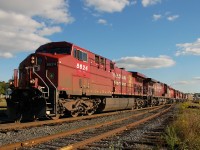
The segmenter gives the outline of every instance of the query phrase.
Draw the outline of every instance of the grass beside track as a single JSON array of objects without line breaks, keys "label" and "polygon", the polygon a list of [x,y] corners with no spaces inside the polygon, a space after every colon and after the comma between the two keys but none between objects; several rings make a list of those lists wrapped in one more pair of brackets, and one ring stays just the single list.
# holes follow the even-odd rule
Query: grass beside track
[{"label": "grass beside track", "polygon": [[0,114],[5,112],[7,106],[6,101],[4,98],[0,98]]},{"label": "grass beside track", "polygon": [[178,113],[175,120],[174,121],[169,127],[167,127],[165,136],[164,137],[170,147],[170,149],[190,149],[199,150],[200,148],[200,104],[198,104],[190,102],[186,102],[181,104],[180,104]]}]

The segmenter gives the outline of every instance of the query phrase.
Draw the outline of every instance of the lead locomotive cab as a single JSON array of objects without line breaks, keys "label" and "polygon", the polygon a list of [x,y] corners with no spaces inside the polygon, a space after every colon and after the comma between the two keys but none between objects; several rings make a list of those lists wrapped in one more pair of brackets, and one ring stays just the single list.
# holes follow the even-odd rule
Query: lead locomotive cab
[{"label": "lead locomotive cab", "polygon": [[60,59],[70,57],[72,48],[72,44],[65,42],[53,42],[41,46],[37,49],[35,53],[31,54],[20,63],[18,70],[14,71],[14,88],[10,98],[7,101],[8,110],[9,118],[12,120],[31,120],[48,116],[49,117],[53,117],[57,116],[58,112],[59,95],[65,92],[60,92],[58,88],[58,75]]},{"label": "lead locomotive cab", "polygon": [[52,118],[57,118],[61,116],[69,113],[73,116],[83,115],[86,114],[91,115],[97,110],[98,106],[102,101],[98,98],[94,98],[90,95],[88,95],[89,83],[90,74],[89,51],[79,47],[67,42],[53,42],[41,46],[37,49],[35,53],[31,54],[20,63],[18,70],[15,70],[14,77],[14,83],[15,87],[11,96],[7,101],[8,110],[9,118],[12,120],[30,120],[47,117]]}]

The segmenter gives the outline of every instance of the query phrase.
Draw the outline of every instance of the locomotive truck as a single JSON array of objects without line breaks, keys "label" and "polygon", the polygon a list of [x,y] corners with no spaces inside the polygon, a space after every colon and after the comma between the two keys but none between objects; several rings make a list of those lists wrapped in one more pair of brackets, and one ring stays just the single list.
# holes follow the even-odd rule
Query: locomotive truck
[{"label": "locomotive truck", "polygon": [[64,42],[53,42],[42,45],[33,53],[28,56],[20,63],[19,68],[14,70],[13,92],[7,100],[8,115],[11,120],[32,120],[45,117],[56,118],[68,114],[74,117],[81,115],[91,115],[96,112],[138,108],[147,106],[158,105],[162,103],[167,103],[175,100],[184,98],[185,94],[170,87],[166,84],[155,80],[137,72],[127,71],[123,68],[119,68],[113,61],[99,55],[95,54],[90,51],[76,45],[72,43],[63,41]]}]

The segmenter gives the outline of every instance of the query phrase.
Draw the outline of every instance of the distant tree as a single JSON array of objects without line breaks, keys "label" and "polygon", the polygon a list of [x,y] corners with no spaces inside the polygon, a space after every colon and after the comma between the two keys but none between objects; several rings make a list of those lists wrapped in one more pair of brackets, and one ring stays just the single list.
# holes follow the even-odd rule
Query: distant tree
[{"label": "distant tree", "polygon": [[0,94],[5,94],[6,89],[8,88],[9,83],[4,81],[0,81]]},{"label": "distant tree", "polygon": [[0,94],[4,94],[5,92],[4,88],[5,86],[5,82],[3,81],[4,82],[0,82]]}]

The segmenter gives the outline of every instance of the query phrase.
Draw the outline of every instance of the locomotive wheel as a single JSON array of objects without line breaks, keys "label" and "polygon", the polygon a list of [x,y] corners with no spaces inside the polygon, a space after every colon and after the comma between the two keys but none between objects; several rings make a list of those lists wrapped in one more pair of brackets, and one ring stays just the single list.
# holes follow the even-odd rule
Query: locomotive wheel
[{"label": "locomotive wheel", "polygon": [[80,114],[76,111],[71,111],[71,115],[72,117],[76,117]]},{"label": "locomotive wheel", "polygon": [[88,114],[89,116],[93,114],[94,114],[95,111],[91,109],[92,110],[88,110],[87,112],[87,116]]},{"label": "locomotive wheel", "polygon": [[155,106],[159,105],[158,104],[157,100],[155,99],[152,100],[152,105]]},{"label": "locomotive wheel", "polygon": [[56,120],[60,118],[61,116],[62,115],[58,114],[54,117],[50,117],[54,120]]}]

